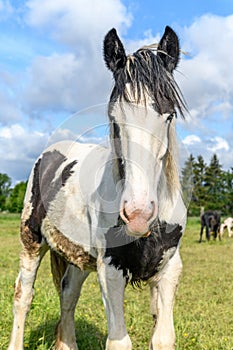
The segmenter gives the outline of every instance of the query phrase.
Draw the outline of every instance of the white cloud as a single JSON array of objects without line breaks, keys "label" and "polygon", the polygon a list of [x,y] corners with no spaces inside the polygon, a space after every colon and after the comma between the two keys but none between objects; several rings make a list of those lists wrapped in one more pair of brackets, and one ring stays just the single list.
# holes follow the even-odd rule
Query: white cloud
[{"label": "white cloud", "polygon": [[126,30],[131,25],[132,17],[120,0],[105,0],[97,1],[75,0],[59,0],[55,1],[39,0],[31,0],[27,2],[28,11],[27,17],[27,23],[32,26],[40,28],[44,28],[51,33],[53,37],[60,41],[77,49],[77,51],[84,49],[88,45],[92,45],[94,50],[103,37],[104,33],[114,26],[118,28],[121,32]]},{"label": "white cloud", "polygon": [[0,129],[0,142],[1,146],[0,151],[0,165],[1,173],[5,172],[16,181],[22,179],[26,180],[31,170],[33,164],[35,160],[41,152],[45,146],[47,142],[48,135],[44,134],[40,132],[29,130],[25,130],[21,125],[17,124],[12,124],[14,125],[4,127]]},{"label": "white cloud", "polygon": [[21,113],[17,99],[15,98],[15,94],[17,83],[17,77],[2,69],[0,71],[0,107],[1,105],[0,112],[0,124],[5,125],[7,124],[19,122],[22,118],[22,113]]},{"label": "white cloud", "polygon": [[216,152],[221,150],[225,151],[229,151],[230,149],[228,142],[224,139],[220,137],[216,136],[216,137],[210,139],[210,144],[212,144],[208,146],[207,149],[215,153]]},{"label": "white cloud", "polygon": [[190,56],[182,58],[176,76],[178,82],[187,101],[190,112],[187,122],[181,126],[191,134],[194,133],[200,137],[201,142],[189,144],[189,139],[186,145],[190,152],[196,156],[200,154],[208,161],[215,152],[226,170],[232,166],[233,153],[232,148],[232,133],[233,129],[232,125],[231,117],[233,113],[233,48],[232,44],[233,40],[233,15],[222,17],[209,14],[196,19],[189,27],[180,28],[180,35],[183,50],[189,52]]},{"label": "white cloud", "polygon": [[[233,42],[233,15],[227,17],[223,17],[211,15],[204,15],[196,20],[192,25],[181,30],[183,42],[182,48],[190,53],[190,58],[181,60],[179,71],[183,74],[176,74],[188,102],[190,110],[194,109],[199,112],[195,117],[202,118],[210,117],[214,112],[222,112],[228,115],[233,111],[233,62],[232,58],[233,50],[231,43]],[[227,110],[223,110],[223,105],[227,105]]]},{"label": "white cloud", "polygon": [[183,161],[187,160],[189,154],[192,154],[196,158],[201,154],[207,164],[209,164],[210,160],[214,154],[216,154],[221,164],[225,170],[229,170],[232,166],[233,152],[233,144],[232,140],[228,141],[222,137],[216,136],[211,138],[207,137],[200,138],[199,136],[195,135],[187,135],[182,141],[182,143],[185,147],[186,152],[185,156],[183,155],[184,151],[182,150],[181,156]]},{"label": "white cloud", "polygon": [[5,159],[12,160],[20,158],[24,156],[28,157],[33,160],[39,154],[38,149],[45,145],[47,141],[48,135],[44,133],[36,131],[28,130],[24,128],[18,124],[12,124],[14,125],[4,127],[0,129],[0,138],[2,146],[0,150],[0,159]]},{"label": "white cloud", "polygon": [[149,30],[143,33],[143,37],[142,39],[134,40],[127,40],[126,43],[126,52],[130,53],[130,54],[143,47],[144,46],[154,44],[158,44],[159,41],[161,37],[158,33],[156,36],[152,36],[152,32],[153,31]]},{"label": "white cloud", "polygon": [[[65,111],[71,113],[100,103],[107,102],[111,89],[112,81],[112,76],[105,66],[102,53],[103,39],[108,30],[115,26],[121,36],[132,23],[132,15],[120,0],[108,0],[87,2],[83,0],[60,0],[56,1],[36,0],[26,1],[26,11],[24,18],[27,24],[49,38],[55,40],[54,52],[46,56],[36,56],[25,72],[23,83],[20,87],[17,96],[20,103],[15,99],[11,104],[11,99],[1,106],[13,109],[8,113],[4,113],[5,121],[18,122],[22,116],[22,112],[28,116],[41,118],[51,112]],[[150,39],[154,41],[150,32],[146,32],[142,40],[136,43],[130,42],[127,51],[131,51],[131,47],[137,48],[146,43],[150,43]],[[0,121],[4,119],[0,112]],[[60,51],[56,53],[56,46]],[[18,89],[16,85],[14,92]],[[59,46],[60,42],[64,46]]]},{"label": "white cloud", "polygon": [[60,0],[56,1],[38,0],[32,0],[27,2],[28,11],[26,16],[26,20],[29,25],[46,32],[46,34],[65,46],[69,51],[69,53],[54,53],[47,57],[43,56],[36,57],[28,72],[29,77],[27,86],[23,95],[24,106],[27,111],[33,110],[41,112],[51,110],[67,110],[72,113],[83,108],[107,101],[107,96],[110,92],[111,86],[111,75],[107,71],[103,59],[102,49],[104,36],[112,27],[116,27],[121,34],[130,26],[132,19],[131,15],[123,4],[118,0],[88,1],[80,0]]},{"label": "white cloud", "polygon": [[3,125],[9,124],[13,122],[17,122],[22,119],[22,114],[19,107],[15,101],[11,96],[7,95],[6,91],[0,91],[0,107],[1,105],[0,112],[0,123]]},{"label": "white cloud", "polygon": [[79,74],[79,70],[82,66],[82,62],[78,61],[72,53],[60,55],[54,54],[49,57],[37,57],[28,71],[29,75],[29,82],[25,94],[29,108],[30,109],[39,110],[72,110],[78,107],[79,93],[77,90],[77,82]]},{"label": "white cloud", "polygon": [[200,137],[196,135],[189,135],[185,137],[182,142],[184,143],[182,144],[188,145],[192,145],[196,143],[200,143],[201,141]]}]

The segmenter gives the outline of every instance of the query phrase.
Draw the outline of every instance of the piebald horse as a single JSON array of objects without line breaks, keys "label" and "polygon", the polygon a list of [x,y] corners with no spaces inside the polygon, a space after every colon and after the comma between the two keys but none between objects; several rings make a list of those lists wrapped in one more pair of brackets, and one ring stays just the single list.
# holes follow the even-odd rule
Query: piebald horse
[{"label": "piebald horse", "polygon": [[173,307],[175,295],[182,266],[179,250],[179,242],[186,225],[186,209],[182,199],[181,189],[179,180],[175,126],[177,112],[184,117],[185,105],[184,100],[172,74],[179,61],[180,50],[178,37],[170,27],[166,27],[155,54],[153,47],[145,47],[127,56],[115,29],[110,30],[104,40],[104,57],[107,67],[112,71],[115,84],[111,94],[108,108],[110,135],[110,147],[66,141],[60,142],[47,148],[37,160],[29,178],[21,221],[21,236],[22,250],[20,258],[20,271],[15,283],[13,328],[8,350],[22,350],[26,315],[29,310],[33,297],[33,288],[38,268],[45,253],[50,249],[53,278],[60,295],[61,311],[60,320],[57,326],[55,346],[55,350],[77,350],[74,319],[74,312],[83,283],[91,271],[97,270],[98,277],[107,318],[108,332],[106,343],[106,350],[132,350],[132,344],[125,325],[123,305],[125,288],[128,283],[139,285],[143,281],[149,285],[151,300],[150,304],[153,317],[153,331],[149,346],[150,350],[175,350],[175,334],[173,322]]}]

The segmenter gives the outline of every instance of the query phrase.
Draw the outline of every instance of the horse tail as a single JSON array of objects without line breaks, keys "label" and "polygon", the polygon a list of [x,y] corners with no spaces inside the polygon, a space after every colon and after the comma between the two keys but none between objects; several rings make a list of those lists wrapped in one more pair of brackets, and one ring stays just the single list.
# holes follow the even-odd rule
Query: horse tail
[{"label": "horse tail", "polygon": [[67,268],[68,264],[65,259],[60,256],[59,254],[54,251],[50,250],[50,258],[51,270],[53,278],[53,281],[58,293],[59,294],[60,294],[61,286],[61,281],[64,275]]}]

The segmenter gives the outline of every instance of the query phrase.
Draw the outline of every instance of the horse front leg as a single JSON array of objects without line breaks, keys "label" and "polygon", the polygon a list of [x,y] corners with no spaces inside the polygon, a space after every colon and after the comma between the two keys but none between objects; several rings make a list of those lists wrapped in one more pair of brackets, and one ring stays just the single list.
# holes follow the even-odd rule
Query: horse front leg
[{"label": "horse front leg", "polygon": [[77,303],[80,296],[81,290],[83,283],[89,274],[89,271],[82,271],[78,268],[72,265],[68,265],[67,269],[61,282],[61,290],[60,297],[61,313],[60,320],[57,326],[56,331],[56,335],[55,350],[77,350],[78,348],[76,343],[75,328],[74,318],[75,308]]},{"label": "horse front leg", "polygon": [[227,226],[228,236],[229,238],[233,236],[233,232],[232,229],[231,224],[228,224]]},{"label": "horse front leg", "polygon": [[201,225],[200,236],[199,243],[203,242],[202,241],[202,239],[204,227],[205,226]]},{"label": "horse front leg", "polygon": [[207,241],[210,241],[210,234],[208,225],[206,225],[206,237]]},{"label": "horse front leg", "polygon": [[118,270],[114,267],[109,264],[109,259],[105,259],[99,258],[97,264],[98,272],[98,276],[102,294],[103,301],[107,317],[108,327],[108,336],[106,344],[106,350],[132,350],[132,344],[126,329],[124,317],[124,293],[126,282],[122,270]]},{"label": "horse front leg", "polygon": [[23,344],[24,332],[26,316],[30,308],[33,298],[34,293],[34,289],[33,289],[36,276],[41,260],[48,249],[47,245],[40,244],[34,242],[31,248],[27,247],[23,247],[20,258],[20,271],[17,278],[15,282],[14,302],[13,309],[14,319],[10,342],[8,350],[23,350]]},{"label": "horse front leg", "polygon": [[216,240],[218,235],[218,229],[216,226],[214,229],[214,240]]},{"label": "horse front leg", "polygon": [[155,322],[152,336],[150,346],[150,350],[175,350],[175,334],[173,318],[173,310],[175,295],[179,279],[182,269],[182,265],[178,249],[177,249],[176,253],[170,260],[161,275],[158,281],[150,282],[151,294],[151,307]]},{"label": "horse front leg", "polygon": [[149,283],[150,289],[150,309],[153,319],[154,324],[153,329],[153,333],[154,331],[157,323],[158,313],[158,282],[154,281],[152,281]]}]

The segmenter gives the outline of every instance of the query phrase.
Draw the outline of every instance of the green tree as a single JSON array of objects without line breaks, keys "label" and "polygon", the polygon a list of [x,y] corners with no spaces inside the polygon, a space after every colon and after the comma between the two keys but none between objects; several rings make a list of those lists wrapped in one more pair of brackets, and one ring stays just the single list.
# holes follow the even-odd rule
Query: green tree
[{"label": "green tree", "polygon": [[222,214],[226,215],[233,216],[233,167],[227,171],[223,170],[216,154],[213,155],[208,166],[200,154],[196,159],[191,154],[185,163],[181,173],[181,180],[184,197],[186,204],[190,198],[191,199],[188,210],[188,215],[199,215],[202,207],[206,210],[211,209],[221,211]]},{"label": "green tree", "polygon": [[184,166],[181,171],[181,183],[184,201],[188,209],[189,214],[193,216],[192,209],[192,203],[193,203],[195,199],[193,197],[193,185],[194,187],[193,178],[193,172],[195,161],[195,159],[191,153],[189,157],[186,161],[185,160]]},{"label": "green tree", "polygon": [[214,154],[211,159],[210,162],[209,166],[206,167],[205,176],[205,183],[204,183],[206,194],[205,200],[206,204],[205,208],[206,210],[208,205],[208,209],[210,209],[221,210],[223,205],[223,195],[222,197],[223,189],[223,173],[222,166],[219,162],[218,158],[216,154]]},{"label": "green tree", "polygon": [[223,213],[226,215],[233,216],[233,167],[231,167],[231,169],[223,173],[222,177],[223,191],[222,189],[223,205]]},{"label": "green tree", "polygon": [[23,203],[26,189],[27,183],[25,182],[21,182],[17,184],[16,184],[12,191],[11,192],[10,196],[7,199],[6,204],[6,208],[11,212],[21,212],[23,208]]},{"label": "green tree", "polygon": [[205,177],[207,165],[204,160],[204,159],[200,154],[197,158],[197,161],[195,161],[193,173],[194,173],[194,196],[196,204],[196,210],[198,210],[198,215],[199,215],[201,207],[205,207],[206,205],[206,198],[205,181]]},{"label": "green tree", "polygon": [[6,174],[4,173],[0,173],[0,211],[5,209],[6,200],[9,195],[11,191],[10,186],[11,188],[11,181],[10,177]]}]

